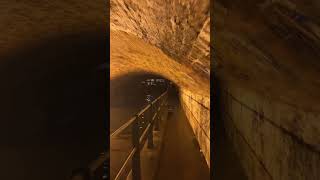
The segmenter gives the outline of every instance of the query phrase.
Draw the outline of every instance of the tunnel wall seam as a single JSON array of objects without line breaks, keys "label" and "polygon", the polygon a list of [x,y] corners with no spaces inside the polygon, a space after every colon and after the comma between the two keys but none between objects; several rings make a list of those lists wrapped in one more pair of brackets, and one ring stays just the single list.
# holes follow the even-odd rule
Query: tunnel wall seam
[{"label": "tunnel wall seam", "polygon": [[262,117],[265,121],[269,123],[273,126],[280,129],[283,133],[289,136],[293,139],[298,143],[304,146],[310,150],[316,153],[320,153],[317,149],[317,147],[316,147],[311,144],[309,144],[304,141],[298,136],[293,133],[292,133],[285,128],[280,125],[277,124],[270,119],[264,115],[255,110],[247,105],[243,103],[239,100],[233,96],[233,95],[226,91],[225,91],[233,100],[237,102],[242,106],[258,115],[262,116]]},{"label": "tunnel wall seam", "polygon": [[192,116],[188,116],[193,118],[191,119],[194,119],[197,124],[198,124],[200,128],[208,139],[210,139],[209,135],[207,134],[205,130],[201,125],[199,121],[198,121],[193,113],[187,105],[183,104],[183,108],[189,112],[190,112],[190,115]]},{"label": "tunnel wall seam", "polygon": [[[181,90],[180,93],[180,101],[183,109],[191,127],[200,146],[202,152],[205,158],[207,164],[210,168],[210,109],[208,109],[206,105],[210,105],[210,100],[205,97],[200,96],[192,93],[192,92],[185,90]],[[202,100],[196,100],[198,99],[196,98],[200,99]]]},{"label": "tunnel wall seam", "polygon": [[204,108],[208,110],[210,110],[210,108],[201,103],[197,100],[193,98],[193,97],[186,94],[183,94],[186,96],[190,98]]},{"label": "tunnel wall seam", "polygon": [[[200,124],[192,114],[192,112],[189,108],[188,109],[186,104],[182,104],[183,109],[186,115],[190,125],[200,146],[200,148],[206,160],[207,165],[209,166],[210,164],[210,139],[203,128],[202,128]],[[196,122],[197,126],[196,124],[192,122]],[[202,135],[203,133],[204,135],[204,136]]]},{"label": "tunnel wall seam", "polygon": [[[243,141],[248,147],[249,151],[250,150],[254,157],[258,162],[263,169],[270,178],[271,179],[273,180],[274,179],[270,173],[267,169],[264,163],[262,162],[264,161],[261,161],[256,152],[245,137],[241,134],[239,130],[234,123],[233,119],[229,113],[225,113],[225,114],[224,118],[225,117],[229,119],[230,119],[231,124],[236,133]],[[228,127],[230,127],[229,125]]]},{"label": "tunnel wall seam", "polygon": [[[223,97],[222,102],[224,111],[222,112],[226,123],[226,130],[229,135],[234,131],[246,142],[249,150],[251,149],[257,160],[249,159],[247,160],[241,159],[247,152],[238,153],[241,162],[246,169],[249,179],[255,179],[255,176],[263,174],[270,174],[270,177],[277,177],[277,179],[315,179],[320,176],[317,168],[320,164],[320,159],[319,152],[315,152],[300,142],[293,136],[287,133],[277,126],[270,122],[271,120],[266,121],[266,117],[264,115],[253,109],[236,98],[227,90],[223,89],[222,92]],[[259,161],[265,171],[264,173],[261,170],[257,171],[254,166],[248,167],[250,163],[254,163],[254,161]],[[230,138],[234,140],[234,144],[238,144],[240,140],[233,137]]]}]

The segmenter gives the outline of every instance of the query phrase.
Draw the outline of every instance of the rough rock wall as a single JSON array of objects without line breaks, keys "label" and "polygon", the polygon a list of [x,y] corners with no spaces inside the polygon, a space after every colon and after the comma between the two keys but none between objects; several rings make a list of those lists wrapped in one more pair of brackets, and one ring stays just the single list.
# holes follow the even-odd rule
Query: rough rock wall
[{"label": "rough rock wall", "polygon": [[[129,68],[144,71],[153,71],[153,73],[161,74],[174,81],[179,85],[184,82],[186,84],[191,83],[187,88],[195,87],[195,89],[200,90],[200,94],[209,94],[209,78],[208,73],[210,68],[209,51],[210,33],[209,0],[181,1],[176,0],[172,1],[155,0],[157,1],[143,0],[136,1],[130,0],[112,0],[110,4],[111,51],[111,65],[113,68],[111,71],[111,78],[119,72],[126,72],[128,69],[123,70],[117,67]],[[117,49],[120,42],[125,47],[132,47],[129,49]],[[194,64],[201,64],[196,69]],[[203,87],[198,86],[199,82]],[[126,44],[121,42],[126,40]],[[129,39],[138,39],[132,41]],[[122,54],[120,57],[117,53]],[[196,58],[197,62],[193,62]],[[135,54],[134,56],[128,56]]]},{"label": "rough rock wall", "polygon": [[172,0],[112,0],[110,5],[111,7],[110,11],[111,11],[110,25],[111,29],[124,31],[135,35],[149,43],[155,45],[171,57],[181,62],[185,58],[192,47],[192,43],[197,39],[198,35],[202,28],[204,23],[209,16],[209,0],[190,0],[186,1]]},{"label": "rough rock wall", "polygon": [[300,12],[300,9],[293,10],[277,1],[265,5],[260,1],[254,0],[236,1],[224,1],[216,0],[214,7],[214,19],[213,17],[215,44],[215,73],[228,81],[238,82],[269,96],[276,97],[281,101],[298,106],[303,109],[314,111],[320,110],[319,77],[320,64],[318,60],[320,56],[319,51],[320,44],[319,35],[320,26],[316,16],[307,16],[307,12]]},{"label": "rough rock wall", "polygon": [[199,143],[202,152],[204,156],[209,167],[210,167],[210,98],[208,97],[200,96],[186,90],[181,90],[180,92],[180,96],[181,104],[192,128],[194,132],[195,136]]},{"label": "rough rock wall", "polygon": [[[225,122],[226,129],[231,140],[249,179],[284,180],[309,179],[315,180],[320,177],[320,173],[318,169],[320,165],[319,142],[319,136],[315,136],[318,131],[317,125],[320,114],[312,112],[306,112],[291,106],[260,95],[247,89],[225,86],[222,92],[222,103],[223,109],[222,116]],[[303,140],[303,136],[310,141],[307,142]]]},{"label": "rough rock wall", "polygon": [[317,19],[318,15],[319,3],[312,1],[304,4],[298,1],[261,1],[253,0],[237,1],[223,1],[217,0],[214,6],[214,35],[215,39],[214,48],[214,71],[221,82],[223,115],[227,130],[249,179],[270,179],[274,180],[319,179],[320,175],[318,170],[320,165],[320,133],[319,88],[318,84],[319,70],[319,23]]},{"label": "rough rock wall", "polygon": [[193,44],[191,49],[188,55],[188,59],[194,69],[201,70],[205,75],[210,76],[210,28],[210,17],[208,17],[205,22],[198,36],[198,37]]}]

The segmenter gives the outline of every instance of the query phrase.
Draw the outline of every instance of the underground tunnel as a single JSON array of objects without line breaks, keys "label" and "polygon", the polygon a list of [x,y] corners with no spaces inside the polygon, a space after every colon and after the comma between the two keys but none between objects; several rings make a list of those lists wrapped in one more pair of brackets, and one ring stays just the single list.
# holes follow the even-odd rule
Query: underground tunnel
[{"label": "underground tunnel", "polygon": [[[173,1],[170,3],[163,1],[116,1],[111,1],[110,16],[110,80],[129,75],[131,73],[149,73],[158,75],[170,81],[178,87],[179,91],[174,106],[176,108],[173,112],[172,118],[167,119],[168,126],[162,140],[164,151],[159,155],[160,156],[158,169],[154,179],[210,179],[210,65],[210,30],[209,1],[185,2]],[[145,160],[142,148],[141,159],[141,167],[142,175],[145,168],[143,164]],[[117,149],[117,145],[111,143],[111,149]],[[111,155],[111,167],[113,162],[112,153]],[[144,154],[152,154],[151,150]],[[184,152],[181,147],[186,147]],[[122,171],[119,171],[117,177]]]}]

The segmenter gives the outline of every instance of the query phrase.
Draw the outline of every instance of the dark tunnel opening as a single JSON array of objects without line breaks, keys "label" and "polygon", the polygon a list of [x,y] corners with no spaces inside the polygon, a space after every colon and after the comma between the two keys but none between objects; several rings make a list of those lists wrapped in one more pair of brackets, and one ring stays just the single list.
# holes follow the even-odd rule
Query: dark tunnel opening
[{"label": "dark tunnel opening", "polygon": [[68,177],[73,169],[87,166],[90,161],[95,160],[105,147],[107,142],[105,131],[106,107],[106,84],[107,80],[106,72],[98,68],[100,64],[105,63],[106,38],[100,34],[91,32],[68,35],[51,39],[42,40],[42,43],[24,47],[20,51],[16,51],[3,58],[1,63],[1,81],[3,85],[1,89],[1,106],[0,151],[0,168],[7,171],[1,171],[0,179],[49,179],[64,179]]},{"label": "dark tunnel opening", "polygon": [[[134,73],[130,73],[111,80],[110,83],[110,133],[111,133],[118,128],[132,117],[151,101],[152,101],[166,91],[168,84],[171,84],[171,89],[176,89],[176,85],[169,80],[159,75],[153,74],[151,73],[138,72]],[[177,98],[178,96],[176,93],[175,95]]]},{"label": "dark tunnel opening", "polygon": [[[112,79],[110,82],[110,104],[112,107],[124,105],[124,104],[136,106],[137,105],[141,107],[141,106],[146,104],[142,102],[138,102],[142,97],[143,99],[145,95],[149,93],[156,93],[153,95],[157,96],[164,92],[166,87],[165,83],[170,81],[160,76],[156,75],[147,73],[130,73],[130,74],[122,76],[118,78]],[[147,80],[152,80],[156,81],[162,79],[165,81],[164,83],[154,82],[154,84],[150,84],[150,86],[149,86],[143,82]],[[157,85],[160,84],[159,86]]]}]

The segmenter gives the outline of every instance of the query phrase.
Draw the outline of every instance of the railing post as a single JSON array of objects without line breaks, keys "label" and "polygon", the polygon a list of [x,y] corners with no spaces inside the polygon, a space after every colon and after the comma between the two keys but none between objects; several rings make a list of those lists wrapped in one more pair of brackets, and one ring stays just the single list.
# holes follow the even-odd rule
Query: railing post
[{"label": "railing post", "polygon": [[155,131],[159,131],[160,129],[160,125],[161,115],[162,107],[161,106],[162,102],[162,98],[163,98],[162,96],[160,100],[159,98],[158,107],[156,108],[157,112],[157,116],[155,120]]},{"label": "railing post", "polygon": [[155,128],[154,129],[155,131],[159,131],[160,130],[160,126],[159,128],[160,125],[159,124],[160,122],[159,121],[160,119],[158,114],[155,120]]},{"label": "railing post", "polygon": [[133,121],[132,130],[132,140],[133,146],[136,150],[132,158],[132,180],[141,180],[141,168],[140,159],[140,155],[139,132],[139,117],[140,116],[136,115],[136,118],[134,122]]},{"label": "railing post", "polygon": [[151,111],[149,119],[150,127],[148,134],[148,143],[147,147],[150,149],[154,147],[153,140],[153,128],[154,122],[152,118],[153,118],[155,112],[154,110],[154,106],[151,102],[150,107],[150,111]]}]

